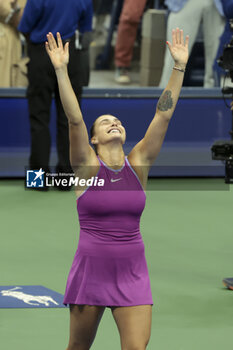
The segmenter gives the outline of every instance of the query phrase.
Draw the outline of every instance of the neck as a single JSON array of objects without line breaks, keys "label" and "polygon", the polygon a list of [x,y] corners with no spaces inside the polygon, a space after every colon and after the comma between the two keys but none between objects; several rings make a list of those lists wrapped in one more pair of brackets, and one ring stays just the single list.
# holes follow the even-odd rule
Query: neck
[{"label": "neck", "polygon": [[98,154],[101,160],[107,165],[112,168],[117,169],[121,167],[124,163],[125,159],[125,155],[123,150],[122,145],[116,146],[116,144],[114,148],[101,147],[101,145],[98,150]]}]

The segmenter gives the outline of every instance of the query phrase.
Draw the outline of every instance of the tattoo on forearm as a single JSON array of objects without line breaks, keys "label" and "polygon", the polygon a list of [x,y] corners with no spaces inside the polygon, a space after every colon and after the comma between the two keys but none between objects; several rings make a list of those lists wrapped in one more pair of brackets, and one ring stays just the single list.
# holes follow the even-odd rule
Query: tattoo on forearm
[{"label": "tattoo on forearm", "polygon": [[160,111],[167,111],[173,107],[173,103],[172,94],[170,90],[166,90],[161,96],[158,102],[158,104],[157,106]]}]

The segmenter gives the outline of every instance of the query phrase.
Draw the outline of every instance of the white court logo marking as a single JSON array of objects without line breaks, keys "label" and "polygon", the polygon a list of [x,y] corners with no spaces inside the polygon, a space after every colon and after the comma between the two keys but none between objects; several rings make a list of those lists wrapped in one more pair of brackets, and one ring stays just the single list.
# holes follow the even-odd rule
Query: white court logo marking
[{"label": "white court logo marking", "polygon": [[[44,304],[45,306],[49,306],[50,304],[49,305],[50,302],[56,305],[59,305],[52,297],[48,296],[35,296],[27,294],[26,294],[23,292],[15,291],[13,290],[22,289],[21,287],[16,287],[8,290],[1,290],[1,292],[2,296],[6,296],[15,298],[21,300],[25,303],[31,305],[35,305],[39,306],[40,304]],[[38,303],[33,303],[32,301],[36,302]]]}]

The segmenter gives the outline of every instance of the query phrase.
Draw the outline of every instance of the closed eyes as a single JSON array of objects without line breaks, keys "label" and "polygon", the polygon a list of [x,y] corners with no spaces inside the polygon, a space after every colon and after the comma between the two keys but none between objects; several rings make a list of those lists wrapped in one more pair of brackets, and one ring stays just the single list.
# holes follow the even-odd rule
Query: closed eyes
[{"label": "closed eyes", "polygon": [[[111,124],[113,121],[109,119],[105,119],[101,120],[100,124]],[[121,121],[120,120],[116,118],[115,120],[114,118],[114,122],[116,122],[121,125],[122,125]]]}]

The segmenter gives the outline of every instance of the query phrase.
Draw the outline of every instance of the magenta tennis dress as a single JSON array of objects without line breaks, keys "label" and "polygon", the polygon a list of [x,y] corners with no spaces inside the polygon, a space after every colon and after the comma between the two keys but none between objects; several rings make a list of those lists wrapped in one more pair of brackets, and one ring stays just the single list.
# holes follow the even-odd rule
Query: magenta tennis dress
[{"label": "magenta tennis dress", "polygon": [[80,234],[78,246],[69,274],[63,304],[81,304],[105,306],[129,306],[149,304],[153,305],[149,275],[145,255],[145,249],[140,230],[140,218],[145,206],[146,196],[136,174],[126,158],[123,167],[118,170],[111,169],[98,158],[100,162],[100,168],[97,175],[99,179],[105,179],[104,187],[94,186],[89,187],[77,200],[77,208],[79,216]]}]

